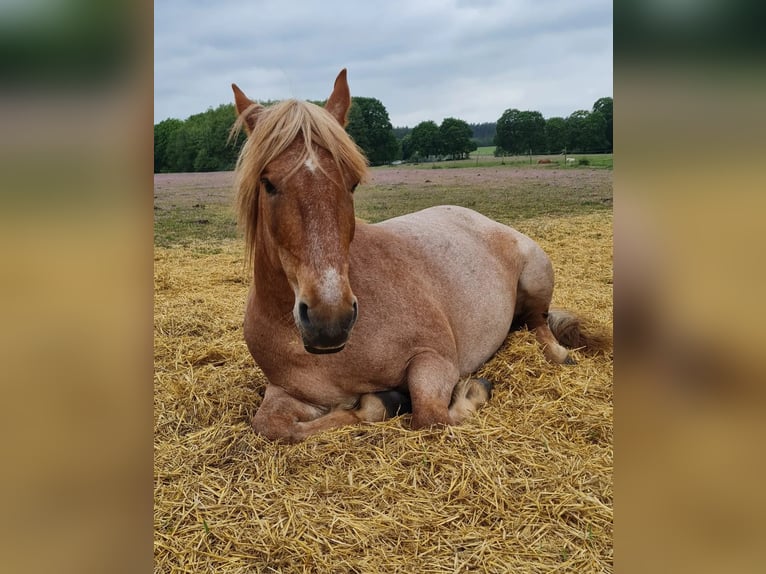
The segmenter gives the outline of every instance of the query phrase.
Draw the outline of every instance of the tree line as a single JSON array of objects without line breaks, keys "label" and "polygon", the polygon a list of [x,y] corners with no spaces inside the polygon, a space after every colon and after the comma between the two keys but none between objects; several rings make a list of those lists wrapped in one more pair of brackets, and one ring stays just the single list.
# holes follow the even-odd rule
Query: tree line
[{"label": "tree line", "polygon": [[154,172],[184,172],[225,171],[233,169],[241,146],[246,136],[242,133],[233,141],[229,142],[229,133],[236,117],[234,104],[224,104],[205,112],[193,115],[183,121],[178,119],[167,119],[154,125]]},{"label": "tree line", "polygon": [[530,153],[593,152],[611,152],[613,148],[613,98],[605,97],[597,100],[593,105],[592,110],[577,110],[566,118],[560,117],[545,118],[538,111],[521,111],[517,109],[507,109],[498,120],[494,142],[496,146],[495,155],[505,155]]},{"label": "tree line", "polygon": [[[557,117],[546,119],[537,111],[506,110],[496,122],[470,124],[458,118],[445,118],[439,125],[429,120],[412,127],[392,127],[386,107],[377,98],[353,97],[346,130],[367,156],[372,165],[386,164],[396,160],[415,161],[431,159],[463,159],[479,146],[496,145],[496,155],[536,153],[587,152],[612,151],[612,97],[601,98],[594,103],[592,110],[577,110],[567,118]],[[229,141],[229,133],[235,117],[234,104],[224,104],[183,120],[167,119],[154,125],[154,173],[172,172],[224,171],[233,169],[245,135],[240,133],[233,141]],[[260,102],[267,106],[275,102]]]}]

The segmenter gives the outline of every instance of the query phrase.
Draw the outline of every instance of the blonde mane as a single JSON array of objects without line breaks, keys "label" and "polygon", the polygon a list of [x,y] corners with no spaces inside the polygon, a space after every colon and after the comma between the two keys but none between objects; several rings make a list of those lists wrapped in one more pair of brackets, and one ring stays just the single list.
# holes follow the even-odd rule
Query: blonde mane
[{"label": "blonde mane", "polygon": [[289,99],[265,108],[254,104],[240,114],[232,130],[235,134],[241,130],[250,114],[257,113],[255,125],[243,146],[237,161],[235,172],[236,203],[238,220],[245,233],[247,263],[251,264],[255,245],[256,233],[257,204],[262,175],[267,165],[279,156],[299,136],[304,142],[304,151],[286,177],[291,176],[309,157],[326,174],[316,154],[316,146],[323,148],[329,152],[341,174],[353,179],[355,183],[363,181],[367,174],[367,159],[336,119],[324,109],[308,102]]}]

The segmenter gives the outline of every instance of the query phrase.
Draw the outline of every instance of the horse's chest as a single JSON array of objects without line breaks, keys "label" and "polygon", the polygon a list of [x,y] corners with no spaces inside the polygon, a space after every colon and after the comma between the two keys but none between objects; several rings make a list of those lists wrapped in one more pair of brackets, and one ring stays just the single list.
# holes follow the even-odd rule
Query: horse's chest
[{"label": "horse's chest", "polygon": [[407,363],[404,357],[386,357],[382,350],[375,352],[375,345],[365,344],[353,335],[344,350],[333,354],[318,355],[309,353],[305,350],[296,331],[262,321],[248,320],[245,327],[245,338],[253,359],[266,376],[270,383],[281,387],[294,396],[319,404],[335,404],[343,401],[347,397],[394,387],[403,383]]}]

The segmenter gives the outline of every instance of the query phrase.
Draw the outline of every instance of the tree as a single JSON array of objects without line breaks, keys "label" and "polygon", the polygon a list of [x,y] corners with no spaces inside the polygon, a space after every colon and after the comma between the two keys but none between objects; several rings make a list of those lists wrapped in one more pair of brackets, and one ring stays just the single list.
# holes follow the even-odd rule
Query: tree
[{"label": "tree", "polygon": [[584,134],[585,132],[585,125],[589,116],[589,112],[585,110],[578,110],[569,115],[566,120],[568,137],[567,138],[567,150],[571,152],[576,151],[586,151]]},{"label": "tree", "polygon": [[193,165],[198,152],[196,144],[186,121],[184,121],[182,126],[176,130],[168,143],[167,154],[167,167],[169,172],[189,172],[193,171]]},{"label": "tree", "polygon": [[177,131],[183,127],[183,121],[171,118],[154,125],[154,172],[158,173],[171,171],[169,152],[170,145],[174,138]]},{"label": "tree", "polygon": [[553,117],[546,120],[545,128],[546,144],[548,153],[560,153],[567,147],[568,143],[567,123],[565,119],[561,117]]},{"label": "tree", "polygon": [[403,137],[400,142],[402,158],[404,161],[409,160],[412,156],[414,152],[412,145],[412,139],[409,133]]},{"label": "tree", "polygon": [[396,158],[399,152],[399,144],[394,134],[387,110],[380,101],[374,98],[360,97],[353,97],[351,107],[349,111],[346,130],[356,143],[365,153],[371,165],[378,165],[391,162]]},{"label": "tree", "polygon": [[521,111],[517,109],[507,109],[498,121],[496,130],[495,143],[503,152],[516,153],[539,152],[544,151],[545,143],[545,120],[540,112],[534,111]]},{"label": "tree", "polygon": [[476,142],[477,146],[489,146],[493,145],[494,138],[496,134],[496,122],[485,122],[477,124],[468,123],[472,130],[472,139]]},{"label": "tree", "polygon": [[404,126],[405,127],[394,127],[393,132],[396,138],[401,142],[403,138],[411,132],[412,128]]},{"label": "tree", "polygon": [[454,118],[445,118],[439,128],[439,135],[442,147],[442,152],[449,155],[454,159],[461,159],[477,147],[471,138],[473,134],[471,129],[467,122]]},{"label": "tree", "polygon": [[585,152],[600,152],[605,150],[608,144],[605,137],[606,127],[606,121],[604,117],[601,113],[597,112],[592,113],[585,110],[577,110],[566,119],[568,135],[567,149],[570,151]]},{"label": "tree", "polygon": [[[414,128],[404,127],[392,128],[386,108],[375,98],[354,97],[349,112],[347,131],[364,152],[372,165],[387,163],[399,157],[406,159],[417,157],[425,158],[447,154],[453,157],[462,157],[480,145],[496,144],[498,155],[508,153],[522,154],[548,152],[557,153],[564,149],[575,152],[594,152],[611,151],[613,147],[613,98],[603,97],[594,102],[592,111],[578,110],[565,119],[556,117],[545,120],[539,112],[507,109],[496,123],[469,124],[457,118],[446,118],[439,127],[432,121],[423,121]],[[154,172],[178,172],[228,170],[233,168],[245,136],[242,132],[234,142],[228,142],[229,132],[236,116],[233,104],[224,104],[183,120],[168,119],[154,125]],[[275,101],[261,101],[261,105],[271,106]],[[326,102],[312,102],[321,105]]]},{"label": "tree", "polygon": [[410,142],[412,154],[422,158],[426,158],[440,154],[442,149],[440,138],[439,128],[435,122],[430,121],[424,121],[415,126],[410,134]]},{"label": "tree", "polygon": [[495,155],[512,153],[516,143],[517,136],[515,132],[515,126],[518,120],[518,115],[521,111],[517,109],[506,109],[496,123],[496,134],[494,140],[496,146]]},{"label": "tree", "polygon": [[210,115],[211,109],[206,112],[191,116],[185,121],[185,128],[189,134],[189,139],[192,143],[194,153],[190,171],[200,172],[203,171],[212,171],[216,170],[218,163],[214,152],[214,148],[216,144],[213,139],[213,134],[212,123]]},{"label": "tree", "polygon": [[155,126],[155,172],[179,172],[233,170],[241,146],[246,136],[241,132],[235,141],[229,142],[229,132],[236,116],[233,104],[223,104],[214,109],[210,108],[205,112],[191,116],[183,121],[176,119],[165,120]]},{"label": "tree", "polygon": [[205,112],[192,116],[185,121],[185,127],[189,132],[190,138],[196,151],[192,166],[193,171],[213,171],[228,170],[233,168],[239,151],[239,146],[245,137],[242,133],[236,142],[228,142],[229,131],[236,116],[233,104],[223,104],[214,109],[210,108]]},{"label": "tree", "polygon": [[604,97],[597,100],[593,105],[592,111],[595,112],[601,113],[604,118],[606,123],[604,137],[608,145],[608,150],[612,152],[613,146],[613,98],[609,97]]},{"label": "tree", "polygon": [[594,152],[605,152],[609,146],[607,139],[607,121],[601,112],[592,112],[589,115],[585,124],[585,132],[584,137],[586,144],[588,150]]}]

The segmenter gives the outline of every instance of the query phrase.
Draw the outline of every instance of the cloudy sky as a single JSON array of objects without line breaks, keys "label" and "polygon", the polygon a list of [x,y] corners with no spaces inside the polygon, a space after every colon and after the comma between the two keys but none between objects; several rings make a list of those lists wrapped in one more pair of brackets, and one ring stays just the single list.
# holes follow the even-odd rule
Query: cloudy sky
[{"label": "cloudy sky", "polygon": [[612,0],[218,0],[160,0],[155,2],[154,121],[172,117],[180,119],[232,101],[231,82],[237,83],[251,99],[326,99],[339,70],[346,66],[352,95],[378,98],[385,105],[394,126],[413,126],[422,121],[456,117],[472,123],[496,121],[506,108],[540,111],[544,117],[566,116],[579,109],[589,110],[596,99],[612,95]]}]

